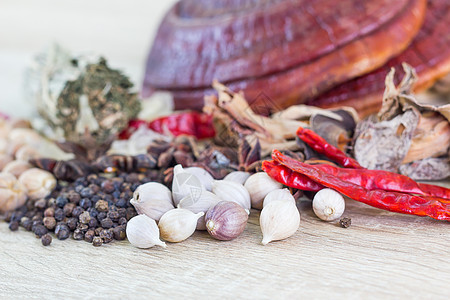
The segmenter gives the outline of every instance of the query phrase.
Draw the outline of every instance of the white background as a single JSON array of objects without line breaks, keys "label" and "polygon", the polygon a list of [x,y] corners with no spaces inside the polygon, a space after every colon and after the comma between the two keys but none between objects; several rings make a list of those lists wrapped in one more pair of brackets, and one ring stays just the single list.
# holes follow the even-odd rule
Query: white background
[{"label": "white background", "polygon": [[36,53],[40,52],[53,42],[57,42],[75,53],[94,53],[104,55],[112,66],[123,70],[140,89],[141,82],[145,68],[146,56],[159,24],[166,11],[177,1],[173,0],[57,0],[0,0],[0,111],[10,114],[24,117],[31,113],[32,105],[25,100],[23,91],[24,81],[24,70]]}]

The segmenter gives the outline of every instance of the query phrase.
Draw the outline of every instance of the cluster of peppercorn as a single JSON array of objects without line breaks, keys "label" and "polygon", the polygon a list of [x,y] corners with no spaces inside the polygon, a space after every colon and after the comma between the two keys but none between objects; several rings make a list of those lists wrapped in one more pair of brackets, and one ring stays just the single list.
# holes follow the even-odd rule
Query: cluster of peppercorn
[{"label": "cluster of peppercorn", "polygon": [[10,223],[9,228],[14,231],[21,226],[27,230],[32,232],[38,237],[42,239],[42,245],[50,245],[52,239],[49,233],[53,232],[58,240],[65,240],[71,236],[76,240],[84,240],[97,246],[116,240],[122,240],[126,238],[126,225],[128,220],[135,216],[136,212],[130,201],[136,188],[141,184],[152,180],[143,174],[131,173],[122,173],[114,177],[108,178],[94,174],[79,178],[71,184],[60,181],[55,189],[48,197],[34,201],[28,201],[26,205],[7,215],[6,220]]}]

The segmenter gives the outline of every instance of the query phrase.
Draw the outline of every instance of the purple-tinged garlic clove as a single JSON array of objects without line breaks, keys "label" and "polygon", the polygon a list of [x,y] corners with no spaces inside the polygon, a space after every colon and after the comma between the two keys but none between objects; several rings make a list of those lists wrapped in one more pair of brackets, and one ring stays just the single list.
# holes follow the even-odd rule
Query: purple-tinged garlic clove
[{"label": "purple-tinged garlic clove", "polygon": [[213,237],[219,240],[225,240],[225,241],[234,239],[240,235],[244,230],[246,226],[248,218],[248,214],[240,205],[235,202],[225,201],[221,201],[216,205],[208,210],[205,217],[207,232]]}]

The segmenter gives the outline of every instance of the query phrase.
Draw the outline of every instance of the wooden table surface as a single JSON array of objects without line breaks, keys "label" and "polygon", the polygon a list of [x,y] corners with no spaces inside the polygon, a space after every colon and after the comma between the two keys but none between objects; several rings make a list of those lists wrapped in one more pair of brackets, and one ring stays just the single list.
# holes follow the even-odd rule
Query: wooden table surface
[{"label": "wooden table surface", "polygon": [[450,282],[450,223],[441,221],[386,212],[348,199],[345,215],[352,218],[352,224],[347,230],[333,223],[322,222],[313,215],[310,200],[298,203],[301,214],[301,226],[297,233],[291,238],[264,246],[260,244],[262,236],[259,225],[259,211],[252,210],[247,228],[241,236],[235,240],[227,242],[213,240],[206,232],[197,232],[183,243],[169,244],[166,249],[156,247],[145,250],[135,248],[126,241],[113,243],[97,248],[83,241],[68,240],[60,241],[55,239],[50,246],[44,247],[32,234],[21,229],[17,232],[10,232],[5,223],[0,223],[0,299],[21,297],[26,298],[107,298],[138,298],[159,297],[182,298],[186,297],[227,299],[236,298],[260,299],[315,298],[337,299],[342,298],[364,298],[448,299],[448,289]]}]

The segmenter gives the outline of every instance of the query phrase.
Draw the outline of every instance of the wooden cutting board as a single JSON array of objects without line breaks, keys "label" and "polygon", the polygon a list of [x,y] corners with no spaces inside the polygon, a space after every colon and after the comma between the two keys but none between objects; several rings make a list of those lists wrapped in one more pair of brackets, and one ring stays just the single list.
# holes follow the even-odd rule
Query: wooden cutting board
[{"label": "wooden cutting board", "polygon": [[353,218],[351,227],[344,229],[333,223],[322,222],[313,215],[310,201],[304,200],[298,203],[302,219],[300,229],[292,238],[264,246],[260,244],[262,237],[258,223],[259,211],[252,210],[247,228],[243,234],[235,240],[227,242],[213,240],[206,232],[197,232],[189,239],[181,243],[168,245],[167,249],[155,248],[145,250],[134,248],[126,241],[113,243],[96,248],[86,242],[70,240],[61,241],[54,239],[50,247],[42,246],[40,240],[22,229],[18,232],[10,232],[6,223],[0,223],[0,299],[21,297],[26,298],[145,298],[153,297],[190,298],[259,298],[263,299],[300,298],[409,298],[447,299],[450,280],[450,223],[442,221],[387,212],[350,200],[346,201],[347,207],[344,215]]}]

